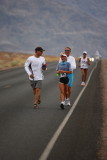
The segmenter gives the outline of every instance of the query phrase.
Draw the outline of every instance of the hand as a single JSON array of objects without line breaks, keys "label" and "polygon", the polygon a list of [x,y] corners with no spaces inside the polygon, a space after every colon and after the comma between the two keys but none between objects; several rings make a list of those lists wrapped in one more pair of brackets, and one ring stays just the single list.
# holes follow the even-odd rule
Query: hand
[{"label": "hand", "polygon": [[59,74],[59,71],[56,71],[56,74]]},{"label": "hand", "polygon": [[42,70],[46,70],[46,66],[45,68],[43,65]]},{"label": "hand", "polygon": [[42,70],[46,70],[47,64],[43,64],[42,66]]},{"label": "hand", "polygon": [[88,65],[90,65],[90,62],[87,62]]},{"label": "hand", "polygon": [[31,73],[30,78],[34,78],[34,75],[32,74]]}]

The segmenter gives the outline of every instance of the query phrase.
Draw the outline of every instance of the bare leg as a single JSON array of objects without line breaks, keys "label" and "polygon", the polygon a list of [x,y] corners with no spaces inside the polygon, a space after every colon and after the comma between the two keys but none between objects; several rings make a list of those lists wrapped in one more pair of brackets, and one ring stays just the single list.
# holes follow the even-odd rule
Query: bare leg
[{"label": "bare leg", "polygon": [[82,82],[85,82],[85,73],[84,69],[81,69],[82,77]]},{"label": "bare leg", "polygon": [[68,85],[65,85],[65,98],[69,98],[69,89]]},{"label": "bare leg", "polygon": [[71,87],[68,86],[68,97],[66,98],[70,98],[71,94]]},{"label": "bare leg", "polygon": [[84,71],[85,75],[84,78],[84,82],[86,82],[86,80],[88,69],[85,69]]},{"label": "bare leg", "polygon": [[65,100],[65,87],[63,83],[59,83],[60,94],[60,98],[61,102]]},{"label": "bare leg", "polygon": [[40,99],[40,88],[35,88],[34,91],[34,104],[38,104],[38,102]]}]

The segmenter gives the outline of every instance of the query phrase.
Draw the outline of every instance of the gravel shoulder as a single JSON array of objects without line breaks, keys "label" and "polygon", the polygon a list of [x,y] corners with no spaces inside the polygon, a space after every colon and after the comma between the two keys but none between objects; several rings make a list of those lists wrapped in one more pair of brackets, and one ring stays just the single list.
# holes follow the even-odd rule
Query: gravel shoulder
[{"label": "gravel shoulder", "polygon": [[103,60],[101,63],[101,70],[100,77],[101,91],[102,107],[102,112],[103,110],[102,115],[103,113],[102,118],[102,120],[103,124],[102,122],[101,137],[101,148],[99,154],[101,160],[107,160],[107,60]]}]

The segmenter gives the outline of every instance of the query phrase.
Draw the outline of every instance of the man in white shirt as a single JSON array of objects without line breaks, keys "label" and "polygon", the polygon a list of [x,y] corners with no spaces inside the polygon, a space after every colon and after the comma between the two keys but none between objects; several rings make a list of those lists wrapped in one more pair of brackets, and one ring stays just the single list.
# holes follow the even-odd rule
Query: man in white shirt
[{"label": "man in white shirt", "polygon": [[44,57],[42,57],[43,51],[46,51],[41,47],[36,47],[35,49],[35,53],[34,55],[29,57],[26,61],[24,66],[25,68],[25,70],[29,76],[29,78],[31,85],[33,89],[34,95],[34,108],[38,108],[39,107],[38,104],[40,104],[40,90],[42,86],[42,80],[44,79],[43,70],[46,70],[46,62]]},{"label": "man in white shirt", "polygon": [[[70,103],[71,89],[73,83],[74,73],[73,75],[73,70],[76,69],[76,62],[74,57],[70,55],[71,53],[71,48],[70,47],[66,47],[65,49],[65,53],[67,56],[67,63],[68,61],[71,65],[72,73],[70,74],[68,74],[69,80],[68,87],[69,85],[68,90],[68,96],[66,96],[65,103],[66,105],[70,106],[71,104]],[[61,62],[61,59],[58,61]]]}]

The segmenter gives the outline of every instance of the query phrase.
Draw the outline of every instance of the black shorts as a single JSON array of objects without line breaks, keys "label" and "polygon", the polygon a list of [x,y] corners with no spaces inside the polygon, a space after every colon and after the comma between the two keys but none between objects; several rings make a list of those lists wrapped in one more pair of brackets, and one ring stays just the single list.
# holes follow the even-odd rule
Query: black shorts
[{"label": "black shorts", "polygon": [[69,80],[69,78],[67,77],[61,77],[59,80],[59,82],[64,84],[68,84]]}]

